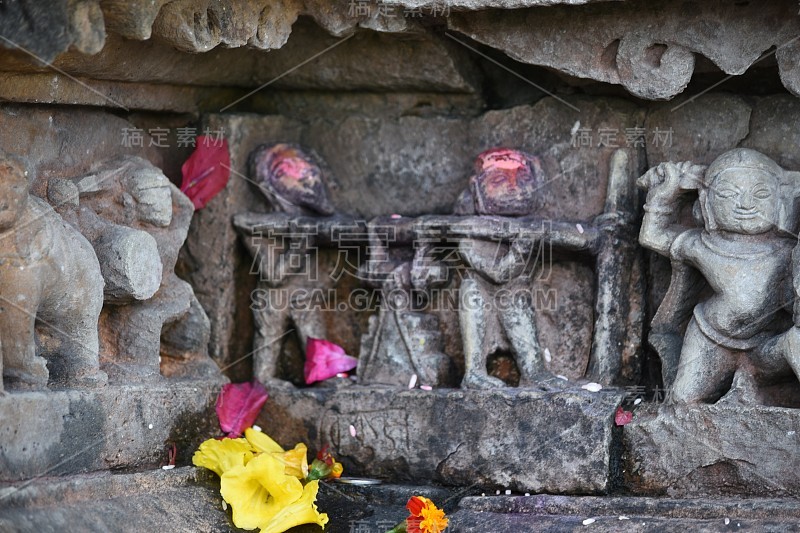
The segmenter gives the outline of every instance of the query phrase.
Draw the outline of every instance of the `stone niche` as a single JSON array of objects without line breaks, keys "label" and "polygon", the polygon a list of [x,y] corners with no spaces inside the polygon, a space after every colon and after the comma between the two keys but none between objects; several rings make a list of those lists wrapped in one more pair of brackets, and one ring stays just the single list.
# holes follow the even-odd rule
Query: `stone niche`
[{"label": "stone niche", "polygon": [[[800,115],[796,2],[716,2],[568,0],[201,1],[61,1],[44,9],[33,1],[0,6],[0,228],[0,351],[4,376],[0,400],[0,529],[47,530],[79,523],[89,501],[100,498],[104,523],[156,506],[170,519],[133,519],[145,529],[226,530],[215,482],[191,471],[191,455],[201,441],[219,434],[213,404],[223,383],[259,379],[271,395],[257,423],[284,447],[303,441],[314,451],[329,443],[349,475],[414,486],[452,501],[453,531],[475,531],[482,515],[498,521],[491,531],[522,531],[580,526],[579,514],[617,519],[618,509],[661,526],[704,527],[740,510],[743,524],[762,531],[796,521],[800,440],[800,346],[790,334],[796,306],[748,287],[740,287],[746,309],[775,306],[782,314],[766,327],[783,359],[749,359],[749,337],[728,350],[744,363],[710,401],[680,401],[693,380],[680,375],[685,341],[715,286],[698,291],[703,269],[639,234],[655,217],[708,234],[706,167],[731,150],[747,148],[780,167],[781,242],[797,241]],[[221,135],[229,144],[231,177],[224,189],[200,210],[178,188],[196,134]],[[353,371],[308,386],[303,377],[308,339],[332,341],[360,361]],[[355,516],[379,516],[410,488],[362,489],[355,501],[371,502]],[[651,191],[667,182],[671,162],[689,177],[674,186],[688,200],[674,209]],[[780,285],[797,298],[799,259],[783,248]],[[162,493],[195,498],[209,508],[184,516]],[[757,361],[788,371],[764,379]],[[506,489],[526,496],[479,498]],[[331,521],[330,531],[348,531],[351,523]],[[179,472],[149,472],[172,463]],[[676,295],[680,282],[695,300]]]},{"label": "stone niche", "polygon": [[[57,280],[16,278],[13,284],[3,283],[4,314],[15,312],[30,321],[35,360],[46,361],[47,370],[35,384],[29,379],[6,379],[6,392],[0,399],[2,416],[0,477],[4,482],[111,469],[141,468],[163,462],[167,443],[176,443],[186,455],[214,425],[209,422],[216,393],[226,380],[208,355],[209,322],[190,285],[175,276],[174,266],[189,229],[193,208],[190,201],[161,173],[162,155],[144,142],[142,147],[126,147],[118,142],[122,131],[134,127],[132,123],[100,109],[72,109],[67,106],[28,106],[4,105],[0,111],[3,153],[22,156],[30,185],[29,207],[34,206],[42,215],[27,222],[34,231],[27,232],[23,218],[14,229],[3,234],[3,266],[36,272],[45,264],[69,272],[94,264],[100,267],[89,291],[85,276]],[[83,384],[67,378],[74,356],[66,341],[76,326],[69,313],[56,312],[72,294],[79,294],[79,308],[89,309],[88,294],[96,294],[97,304],[89,329],[94,335],[79,336],[78,351],[91,352],[102,380]],[[71,243],[82,242],[86,256],[68,255],[59,245],[62,231],[69,231]],[[4,321],[3,348],[21,347],[14,328]],[[42,294],[38,308],[28,310],[23,307],[31,294]]]}]

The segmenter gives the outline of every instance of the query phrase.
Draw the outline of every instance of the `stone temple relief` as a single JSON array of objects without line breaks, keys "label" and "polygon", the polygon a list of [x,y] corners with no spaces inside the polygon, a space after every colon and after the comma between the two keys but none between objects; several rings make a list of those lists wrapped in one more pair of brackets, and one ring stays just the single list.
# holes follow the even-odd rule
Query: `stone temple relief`
[{"label": "stone temple relief", "polygon": [[[796,303],[799,274],[796,269],[798,255],[796,199],[800,194],[800,174],[786,171],[764,154],[748,149],[734,149],[721,155],[707,167],[690,163],[663,163],[647,172],[637,183],[648,191],[640,239],[643,245],[669,258],[673,267],[672,280],[666,297],[654,319],[650,340],[661,356],[664,382],[672,387],[674,402],[715,402],[722,397],[757,402],[759,386],[800,373]],[[688,226],[678,223],[680,208],[687,203],[692,204],[694,224]]]},{"label": "stone temple relief", "polygon": [[[537,533],[541,531],[794,531],[800,523],[800,10],[797,0],[151,0],[0,0],[0,531],[162,531],[294,530],[294,521],[329,513],[325,533],[419,530],[423,533]],[[446,529],[408,516],[410,496],[429,498],[450,520]]]},{"label": "stone temple relief", "polygon": [[29,194],[29,188],[34,178],[21,160],[3,154],[0,158],[0,263],[0,343],[4,381],[8,386],[41,389],[50,384],[57,386],[100,386],[106,383],[107,375],[99,369],[99,346],[97,324],[103,301],[103,280],[99,263],[90,244],[79,231],[67,223],[44,201]]},{"label": "stone temple relief", "polygon": [[174,269],[180,248],[185,240],[193,211],[192,203],[153,165],[140,157],[127,157],[97,163],[93,173],[77,178],[49,178],[46,187],[49,203],[28,193],[35,176],[28,174],[22,161],[4,155],[2,188],[3,221],[2,298],[8,302],[2,309],[2,345],[5,381],[10,387],[93,386],[106,384],[108,373],[114,380],[127,382],[169,376],[217,376],[217,366],[207,357],[208,321],[189,284],[175,276]]},{"label": "stone temple relief", "polygon": [[[540,192],[550,180],[539,157],[519,150],[496,148],[481,152],[452,215],[380,216],[366,222],[348,215],[334,214],[319,164],[294,145],[280,144],[262,146],[250,155],[251,178],[277,211],[269,214],[241,213],[234,220],[254,258],[260,294],[281,294],[287,306],[271,306],[262,301],[252,306],[257,328],[254,348],[256,373],[263,381],[280,381],[285,336],[296,335],[303,350],[309,338],[330,334],[323,317],[353,312],[346,306],[311,310],[310,298],[324,291],[326,275],[307,267],[320,264],[319,246],[330,249],[346,260],[354,244],[365,253],[356,273],[362,283],[355,291],[376,290],[378,305],[360,342],[358,378],[360,385],[403,385],[414,379],[429,385],[482,389],[515,386],[560,390],[567,380],[552,362],[550,350],[542,346],[537,324],[537,307],[546,306],[550,279],[560,254],[573,254],[594,266],[596,282],[593,347],[578,377],[621,384],[634,370],[617,347],[641,329],[641,318],[631,318],[619,311],[641,306],[642,287],[629,281],[640,268],[634,234],[629,228],[638,210],[629,155],[620,149],[611,158],[604,213],[587,222],[557,220],[539,215],[546,199]],[[336,237],[350,227],[348,241]]]}]

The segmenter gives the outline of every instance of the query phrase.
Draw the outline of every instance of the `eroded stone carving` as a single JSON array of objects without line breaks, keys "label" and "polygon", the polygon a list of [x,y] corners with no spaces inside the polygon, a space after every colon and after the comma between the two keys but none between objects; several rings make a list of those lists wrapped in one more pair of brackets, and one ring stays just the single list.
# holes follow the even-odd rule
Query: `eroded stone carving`
[{"label": "eroded stone carving", "polygon": [[800,193],[800,174],[786,171],[768,157],[754,150],[738,148],[722,154],[707,167],[690,163],[663,163],[644,174],[637,183],[649,191],[639,240],[643,245],[671,259],[674,270],[669,290],[654,319],[649,341],[659,352],[665,386],[671,386],[673,400],[678,403],[715,402],[731,391],[730,398],[752,401],[758,399],[758,385],[770,384],[794,372],[800,376],[798,329],[791,324],[798,324],[796,235],[797,215],[795,203]]},{"label": "eroded stone carving", "polygon": [[550,67],[571,76],[622,85],[635,96],[647,99],[670,99],[685,90],[695,70],[695,54],[702,54],[727,74],[740,75],[758,61],[772,47],[777,47],[776,57],[782,80],[787,89],[796,95],[800,93],[796,64],[792,59],[797,53],[797,6],[790,2],[777,2],[769,4],[712,2],[693,4],[690,8],[679,2],[650,3],[645,0],[623,2],[610,2],[600,6],[557,6],[511,11],[485,11],[469,13],[455,13],[447,19],[450,28],[484,44],[500,49],[518,61]]},{"label": "eroded stone carving", "polygon": [[58,386],[96,386],[105,384],[107,377],[99,368],[98,320],[103,302],[103,281],[100,266],[89,242],[76,230],[62,219],[46,202],[28,194],[34,176],[29,176],[23,163],[3,154],[0,159],[0,278],[0,346],[3,375],[8,385],[32,388],[44,388],[50,382]]},{"label": "eroded stone carving", "polygon": [[296,330],[303,350],[309,337],[326,338],[324,322],[308,300],[315,288],[322,288],[321,281],[313,273],[317,267],[316,235],[331,234],[316,224],[317,216],[333,214],[334,209],[330,201],[323,171],[311,156],[294,144],[279,143],[260,147],[252,153],[249,172],[277,213],[261,216],[256,224],[238,216],[234,223],[244,235],[243,241],[255,259],[257,268],[252,271],[259,274],[257,294],[262,297],[252,304],[256,328],[254,343],[254,375],[262,382],[273,382],[280,374],[279,359],[283,346],[282,340],[292,329]]},{"label": "eroded stone carving", "polygon": [[452,380],[452,360],[445,352],[444,339],[440,330],[440,320],[436,315],[424,310],[426,302],[420,297],[423,293],[414,290],[412,279],[414,218],[394,217],[378,217],[368,222],[368,258],[361,267],[361,278],[370,286],[379,290],[381,295],[378,313],[369,318],[369,332],[362,337],[357,373],[360,384],[381,384],[406,386],[415,375],[419,384],[433,386],[450,385]]},{"label": "eroded stone carving", "polygon": [[[641,263],[632,229],[637,210],[636,196],[627,151],[618,149],[611,159],[607,197],[603,213],[590,222],[579,223],[535,217],[537,184],[544,180],[533,157],[518,151],[488,151],[481,156],[469,191],[457,203],[457,212],[477,212],[478,216],[428,216],[418,218],[414,225],[414,237],[419,243],[411,278],[419,289],[433,282],[442,284],[446,267],[436,260],[435,248],[454,246],[467,268],[460,287],[459,316],[465,361],[464,387],[487,388],[500,387],[508,384],[488,374],[487,363],[491,355],[511,356],[516,362],[521,385],[551,387],[559,384],[547,367],[538,338],[534,310],[540,304],[536,281],[548,277],[554,250],[591,256],[594,260],[596,281],[594,333],[586,377],[608,384],[621,384],[636,377],[639,363],[635,355],[626,357],[624,345],[641,333],[642,288],[641,281]],[[492,214],[493,209],[508,215],[529,214],[515,217]]]},{"label": "eroded stone carving", "polygon": [[[321,169],[296,146],[281,144],[258,148],[251,159],[251,176],[280,213],[241,213],[233,221],[256,260],[253,271],[261,276],[252,306],[257,326],[255,345],[256,375],[265,382],[282,377],[279,359],[286,335],[296,330],[302,347],[309,336],[325,338],[326,322],[302,299],[331,290],[330,283],[315,276],[319,249],[343,246],[336,231],[350,227],[349,245],[365,246],[369,255],[358,271],[359,279],[380,292],[378,313],[369,318],[369,331],[362,339],[358,373],[360,384],[406,385],[415,373],[421,385],[455,385],[458,348],[445,345],[445,337],[458,335],[459,323],[465,354],[464,387],[488,388],[512,385],[557,387],[559,381],[548,367],[538,339],[534,308],[541,304],[534,276],[549,276],[553,250],[592,258],[596,266],[595,320],[591,356],[585,376],[608,384],[630,382],[638,373],[636,354],[626,355],[630,340],[641,334],[642,285],[641,268],[633,227],[637,206],[628,151],[619,149],[612,158],[604,213],[588,222],[578,223],[532,216],[541,200],[537,190],[546,179],[537,158],[517,150],[497,149],[481,154],[467,192],[458,200],[457,215],[431,215],[407,219],[399,215],[379,217],[367,223],[346,215],[319,216],[330,209]],[[494,356],[514,359],[521,378],[505,382],[490,375],[486,365]],[[451,275],[457,268],[467,279]],[[458,301],[445,301],[453,294]]]},{"label": "eroded stone carving", "polygon": [[194,210],[190,201],[151,163],[139,157],[123,157],[98,164],[93,173],[76,180],[54,179],[48,183],[48,198],[67,220],[79,228],[92,244],[99,260],[105,283],[105,306],[100,318],[100,329],[103,365],[110,374],[127,381],[155,378],[163,373],[172,376],[195,375],[214,375],[219,371],[206,354],[210,325],[189,284],[177,277],[174,270],[180,248],[185,240]]},{"label": "eroded stone carving", "polygon": [[[533,268],[537,266],[530,261],[531,253],[538,243],[522,236],[503,243],[498,236],[487,239],[474,236],[460,239],[457,250],[469,268],[461,285],[459,313],[464,348],[465,370],[462,388],[491,388],[507,385],[499,379],[487,374],[488,357],[498,350],[511,350],[520,373],[520,385],[529,386],[546,381],[547,373],[534,318],[534,303],[532,298],[510,298],[505,305],[499,305],[499,295],[503,291],[516,295],[525,294],[532,284]],[[470,207],[477,214],[490,217],[494,215],[518,216],[533,214],[538,203],[536,191],[545,180],[538,157],[514,150],[492,149],[481,154],[476,158],[475,173],[471,178],[466,206],[460,203],[455,209]]]}]

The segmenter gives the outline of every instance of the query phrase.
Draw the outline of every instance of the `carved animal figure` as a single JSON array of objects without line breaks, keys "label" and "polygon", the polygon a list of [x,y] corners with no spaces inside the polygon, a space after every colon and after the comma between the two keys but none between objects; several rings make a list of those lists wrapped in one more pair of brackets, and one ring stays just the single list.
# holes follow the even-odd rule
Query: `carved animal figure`
[{"label": "carved animal figure", "polygon": [[89,242],[75,229],[64,221],[47,203],[29,194],[31,181],[23,163],[0,153],[0,348],[4,378],[9,386],[25,388],[45,388],[49,381],[58,386],[96,386],[106,384],[107,376],[99,370],[98,349],[98,320],[103,302],[103,281],[98,260]]}]

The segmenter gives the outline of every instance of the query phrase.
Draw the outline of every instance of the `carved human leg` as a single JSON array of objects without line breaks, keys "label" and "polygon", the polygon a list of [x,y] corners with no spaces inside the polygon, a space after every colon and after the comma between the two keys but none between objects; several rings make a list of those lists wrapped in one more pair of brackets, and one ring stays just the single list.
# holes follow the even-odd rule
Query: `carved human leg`
[{"label": "carved human leg", "polygon": [[672,399],[676,403],[714,402],[727,392],[730,386],[737,367],[737,361],[739,354],[712,341],[698,327],[696,322],[693,318],[688,325],[675,382],[672,391]]},{"label": "carved human leg", "polygon": [[264,383],[275,381],[278,376],[278,361],[282,347],[282,338],[287,331],[290,323],[290,313],[288,307],[284,308],[273,306],[271,301],[264,308],[254,309],[255,326],[256,326],[253,351],[253,373],[256,379]]},{"label": "carved human leg", "polygon": [[462,387],[483,389],[505,387],[507,386],[502,380],[488,375],[487,370],[487,359],[488,355],[485,350],[484,341],[486,336],[488,313],[493,311],[487,309],[487,300],[478,280],[470,278],[462,280],[459,314],[465,361],[465,375],[462,381]]},{"label": "carved human leg", "polygon": [[780,335],[774,337],[750,354],[750,358],[757,371],[758,381],[766,381],[780,379],[792,373],[800,380],[800,328],[793,326],[787,331]]},{"label": "carved human leg", "polygon": [[507,308],[500,309],[500,320],[513,351],[516,355],[517,366],[520,372],[520,385],[534,385],[546,377],[546,370],[543,357],[543,353],[538,340],[538,333],[534,317],[533,302],[528,298],[522,298],[522,293],[512,291],[513,297],[509,299]]}]

